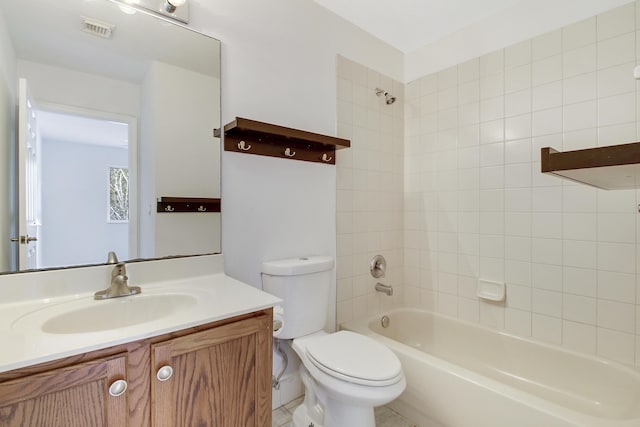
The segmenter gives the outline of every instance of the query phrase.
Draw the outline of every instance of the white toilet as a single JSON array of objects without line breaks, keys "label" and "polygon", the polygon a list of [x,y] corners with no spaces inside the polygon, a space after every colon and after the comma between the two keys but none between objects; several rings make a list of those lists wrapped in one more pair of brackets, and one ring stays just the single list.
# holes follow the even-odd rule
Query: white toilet
[{"label": "white toilet", "polygon": [[[301,359],[301,374],[305,389],[305,401],[294,411],[293,422],[294,427],[375,427],[374,407],[386,404],[399,396],[407,386],[400,362],[390,349],[369,337],[348,331],[326,333],[323,329],[325,325],[329,303],[329,296],[334,263],[331,257],[317,256],[313,257],[295,258],[262,263],[262,284],[265,291],[281,298],[283,311],[274,317],[274,335],[279,339],[293,339],[292,347]],[[282,322],[278,330],[278,321]]]}]

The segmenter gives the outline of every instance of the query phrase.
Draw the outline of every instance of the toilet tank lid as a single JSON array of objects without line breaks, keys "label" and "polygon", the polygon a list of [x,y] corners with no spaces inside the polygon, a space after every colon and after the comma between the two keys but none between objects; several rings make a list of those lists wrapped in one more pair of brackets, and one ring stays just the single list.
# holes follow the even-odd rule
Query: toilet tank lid
[{"label": "toilet tank lid", "polygon": [[301,257],[278,260],[268,261],[262,263],[262,273],[270,275],[281,276],[291,276],[307,274],[330,270],[333,268],[334,264],[333,258],[329,256],[310,256],[308,257]]}]

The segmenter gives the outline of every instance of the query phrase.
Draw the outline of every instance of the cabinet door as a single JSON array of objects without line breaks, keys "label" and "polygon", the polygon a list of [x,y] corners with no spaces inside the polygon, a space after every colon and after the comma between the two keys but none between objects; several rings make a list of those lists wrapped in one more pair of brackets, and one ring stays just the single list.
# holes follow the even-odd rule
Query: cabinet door
[{"label": "cabinet door", "polygon": [[272,319],[270,315],[262,315],[152,345],[152,375],[151,384],[152,426],[157,427],[271,427],[271,397]]},{"label": "cabinet door", "polygon": [[[78,364],[0,383],[0,425],[4,427],[17,427],[22,426],[41,427],[120,427],[128,425],[128,400],[126,391],[117,397],[110,395],[109,388],[115,381],[126,380],[126,355],[121,355]],[[120,382],[116,386],[124,384]]]}]

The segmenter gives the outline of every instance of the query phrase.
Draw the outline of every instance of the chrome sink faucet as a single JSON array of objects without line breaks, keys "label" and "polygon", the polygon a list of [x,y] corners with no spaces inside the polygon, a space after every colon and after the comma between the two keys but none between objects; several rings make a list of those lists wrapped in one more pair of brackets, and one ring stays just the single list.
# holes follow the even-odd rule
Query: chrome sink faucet
[{"label": "chrome sink faucet", "polygon": [[109,252],[107,264],[115,264],[111,274],[111,282],[109,287],[105,290],[99,291],[94,294],[94,299],[99,300],[133,295],[141,293],[141,288],[136,286],[132,287],[128,286],[128,277],[126,271],[125,262],[119,262],[115,253],[113,252]]}]

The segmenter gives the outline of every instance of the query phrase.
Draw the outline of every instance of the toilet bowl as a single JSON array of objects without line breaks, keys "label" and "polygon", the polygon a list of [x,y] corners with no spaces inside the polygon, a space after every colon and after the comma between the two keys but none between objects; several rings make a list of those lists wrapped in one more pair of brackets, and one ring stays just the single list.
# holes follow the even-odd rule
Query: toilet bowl
[{"label": "toilet bowl", "polygon": [[278,311],[278,323],[281,327],[273,334],[279,339],[293,339],[291,346],[301,360],[300,373],[305,389],[305,401],[294,411],[293,422],[294,427],[375,427],[374,407],[386,404],[398,397],[405,389],[406,383],[400,362],[393,352],[382,344],[366,336],[348,331],[329,333],[324,331],[329,300],[329,291],[332,281],[333,258],[328,257],[303,257],[262,263],[263,289],[283,299],[282,307]]},{"label": "toilet bowl", "polygon": [[[387,347],[365,336],[347,331],[341,331],[331,334],[321,332],[293,340],[292,347],[301,360],[301,375],[309,374],[309,384],[305,384],[306,393],[312,387],[315,400],[307,400],[294,411],[294,427],[308,427],[312,421],[316,427],[329,427],[348,426],[375,427],[375,422],[373,408],[390,402],[399,396],[407,386],[399,360]],[[323,409],[322,420],[309,414],[318,403]]]}]

